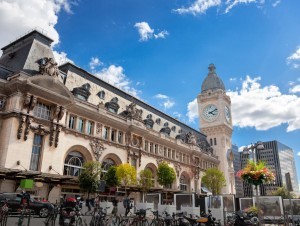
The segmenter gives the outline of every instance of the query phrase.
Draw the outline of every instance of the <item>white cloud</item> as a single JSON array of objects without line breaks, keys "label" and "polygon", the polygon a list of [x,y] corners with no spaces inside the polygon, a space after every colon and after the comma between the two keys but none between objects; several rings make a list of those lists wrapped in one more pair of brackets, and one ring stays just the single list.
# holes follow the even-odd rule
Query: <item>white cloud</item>
[{"label": "white cloud", "polygon": [[182,114],[178,112],[173,112],[173,114],[176,120],[177,119],[181,119],[182,118]]},{"label": "white cloud", "polygon": [[237,78],[230,78],[229,80],[231,81],[229,82],[233,82],[237,81]]},{"label": "white cloud", "polygon": [[[176,9],[172,10],[175,12],[179,14],[193,14],[191,15],[205,14],[208,9],[215,7],[219,7],[220,11],[224,11],[225,14],[229,12],[231,9],[240,4],[244,4],[255,3],[260,7],[264,4],[266,4],[264,0],[213,0],[195,0],[187,7],[183,7]],[[275,2],[273,4],[274,8],[275,6],[280,3]]]},{"label": "white cloud", "polygon": [[197,98],[194,99],[194,100],[188,103],[187,110],[188,111],[186,115],[187,115],[189,122],[194,122],[195,119],[198,118],[198,109]]},{"label": "white cloud", "polygon": [[68,58],[66,53],[65,52],[61,52],[53,51],[54,56],[55,60],[58,64],[59,65],[61,65],[67,62],[69,62],[74,64],[74,62],[70,59]]},{"label": "white cloud", "polygon": [[288,90],[290,91],[288,92],[293,93],[300,93],[300,85],[296,85]]},{"label": "white cloud", "polygon": [[300,156],[300,152],[298,152],[297,155]]},{"label": "white cloud", "polygon": [[154,33],[154,29],[151,28],[147,22],[139,22],[134,25],[138,30],[138,32],[140,36],[140,41],[148,41],[148,40],[153,38],[158,39],[162,38],[162,39],[166,38],[167,35],[169,35],[168,31],[164,30],[156,34]]},{"label": "white cloud", "polygon": [[92,71],[94,71],[96,68],[97,67],[103,64],[99,59],[100,58],[94,57],[92,57],[89,63],[89,66]]},{"label": "white cloud", "polygon": [[204,14],[209,8],[218,6],[221,4],[221,0],[196,0],[192,5],[186,8],[185,7],[173,10],[173,11],[178,13],[181,14],[194,14],[192,15],[200,14]]},{"label": "white cloud", "polygon": [[125,91],[134,96],[138,97],[138,95],[142,92],[130,86],[132,82],[131,82],[124,73],[124,69],[121,66],[111,65],[107,68],[103,68],[102,70],[94,72],[95,76]]},{"label": "white cloud", "polygon": [[[30,31],[36,29],[48,36],[54,40],[53,45],[54,46],[59,43],[59,35],[55,27],[58,21],[58,14],[62,9],[71,14],[71,5],[76,4],[76,1],[66,0],[0,0],[0,26],[1,30],[0,43],[0,47],[4,47],[12,41]],[[65,52],[54,52],[55,58],[58,62],[58,64],[64,63],[66,61],[71,61],[66,56]]]},{"label": "white cloud", "polygon": [[163,101],[159,103],[160,105],[164,107],[165,110],[170,108],[174,106],[175,104],[176,103],[172,100],[171,99],[171,98],[166,95],[162,94],[157,94],[153,97],[160,100],[161,100]]},{"label": "white cloud", "polygon": [[280,5],[281,0],[279,0],[275,1],[272,5],[274,7],[276,7],[279,3]]},{"label": "white cloud", "polygon": [[225,10],[225,13],[227,13],[235,6],[242,3],[245,4],[253,3],[257,3],[257,0],[227,0],[226,3],[228,5]]},{"label": "white cloud", "polygon": [[298,68],[300,65],[300,46],[298,46],[295,52],[288,57],[287,59],[287,63],[288,65],[291,64],[293,64],[291,65],[295,68]]},{"label": "white cloud", "polygon": [[[266,130],[283,124],[287,124],[287,132],[300,129],[300,97],[293,94],[282,94],[277,86],[273,85],[262,87],[259,82],[261,79],[260,77],[252,78],[248,75],[245,80],[244,80],[240,89],[235,91],[228,91],[227,94],[231,97],[232,109],[233,125],[241,128],[248,127],[253,127],[258,130]],[[188,104],[187,115],[190,122],[194,121],[198,117],[197,100],[195,99]]]}]

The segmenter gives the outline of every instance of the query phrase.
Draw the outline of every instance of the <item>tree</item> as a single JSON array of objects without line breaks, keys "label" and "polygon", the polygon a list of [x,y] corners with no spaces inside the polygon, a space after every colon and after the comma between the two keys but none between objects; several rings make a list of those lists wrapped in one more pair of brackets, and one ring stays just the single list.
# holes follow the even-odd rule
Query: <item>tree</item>
[{"label": "tree", "polygon": [[79,181],[79,186],[83,191],[88,193],[88,198],[89,196],[89,194],[97,191],[100,180],[101,168],[101,164],[98,162],[87,162],[83,165],[83,169],[78,179]]},{"label": "tree", "polygon": [[153,175],[151,170],[149,169],[144,169],[146,170],[141,170],[139,174],[140,177],[139,182],[140,187],[144,194],[143,197],[143,201],[144,203],[144,198],[148,190],[154,185],[153,182]]},{"label": "tree", "polygon": [[226,186],[226,182],[225,177],[223,172],[216,168],[210,168],[208,169],[207,169],[205,174],[202,178],[202,182],[212,193],[212,195],[219,195],[221,192],[222,187]]},{"label": "tree", "polygon": [[277,190],[272,193],[272,195],[277,196],[281,196],[283,200],[284,199],[288,199],[291,198],[291,199],[296,197],[295,194],[289,192],[287,188],[284,186],[282,187],[278,187]]},{"label": "tree", "polygon": [[[176,178],[176,174],[173,168],[170,167],[168,163],[163,161],[158,165],[157,176],[157,180],[159,184],[166,188],[166,186],[172,184]],[[167,190],[166,192],[166,200],[167,198]]]},{"label": "tree", "polygon": [[128,185],[135,185],[136,183],[136,175],[137,173],[135,167],[129,164],[129,163],[125,163],[123,164],[119,164],[121,165],[117,166],[116,174],[119,181],[125,188],[125,192],[126,194],[126,189]]},{"label": "tree", "polygon": [[173,168],[171,168],[167,162],[162,162],[158,165],[157,176],[157,180],[160,185],[164,186],[164,188],[168,185],[173,183],[176,178],[176,174]]},{"label": "tree", "polygon": [[108,170],[106,174],[105,173],[105,178],[104,178],[106,182],[106,186],[107,185],[111,187],[115,187],[119,185],[119,181],[117,175],[116,176],[117,167],[115,166],[111,166]]}]

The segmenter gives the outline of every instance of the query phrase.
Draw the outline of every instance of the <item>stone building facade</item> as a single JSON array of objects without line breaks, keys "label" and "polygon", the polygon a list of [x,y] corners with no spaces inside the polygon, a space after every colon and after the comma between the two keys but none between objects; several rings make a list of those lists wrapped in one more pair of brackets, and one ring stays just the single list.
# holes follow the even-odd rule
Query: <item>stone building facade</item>
[{"label": "stone building facade", "polygon": [[[227,148],[231,140],[231,121],[227,122],[224,116],[220,117],[224,121],[210,129],[208,124],[201,122],[203,133],[196,130],[152,107],[146,103],[98,78],[74,64],[69,63],[59,66],[55,62],[51,47],[52,39],[37,31],[33,31],[2,48],[3,53],[0,59],[0,192],[13,192],[18,188],[20,180],[24,178],[32,178],[36,182],[32,192],[36,195],[46,197],[51,201],[57,200],[60,195],[68,193],[81,194],[76,179],[80,172],[85,161],[100,161],[105,170],[112,165],[118,165],[126,162],[136,166],[137,172],[147,168],[151,170],[155,180],[158,164],[162,161],[167,161],[175,170],[177,178],[170,188],[174,191],[193,192],[199,193],[201,186],[201,177],[207,168],[219,166],[220,162],[224,161],[227,151],[222,151]],[[216,96],[221,95],[220,106],[223,99],[230,108],[230,100],[225,94],[225,89],[216,89]],[[222,147],[209,143],[216,133]],[[199,103],[206,100],[201,93]],[[155,183],[155,188],[159,188],[159,184]]]}]

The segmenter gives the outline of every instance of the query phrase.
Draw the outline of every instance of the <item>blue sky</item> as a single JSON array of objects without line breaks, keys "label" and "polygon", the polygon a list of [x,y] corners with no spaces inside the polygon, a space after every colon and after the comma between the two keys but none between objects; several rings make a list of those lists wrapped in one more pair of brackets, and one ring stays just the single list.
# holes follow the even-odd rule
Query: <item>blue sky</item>
[{"label": "blue sky", "polygon": [[300,0],[292,0],[157,0],[26,0],[0,0],[0,27],[1,31],[0,44],[2,47],[35,27],[54,39],[53,47],[57,61],[61,63],[69,60],[84,69],[134,95],[153,106],[195,128],[199,128],[195,99],[201,90],[201,84],[207,74],[209,64],[214,63],[232,101],[232,110],[234,129],[232,143],[243,146],[260,140],[264,141],[277,140],[294,149],[299,181],[300,184],[300,80]]}]

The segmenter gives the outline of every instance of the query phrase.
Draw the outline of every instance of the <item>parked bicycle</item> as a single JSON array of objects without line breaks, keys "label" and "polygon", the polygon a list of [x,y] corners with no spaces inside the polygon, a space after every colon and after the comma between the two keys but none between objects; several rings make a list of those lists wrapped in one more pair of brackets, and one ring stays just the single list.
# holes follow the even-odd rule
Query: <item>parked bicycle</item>
[{"label": "parked bicycle", "polygon": [[1,202],[0,209],[0,226],[6,226],[7,222],[8,213],[8,209],[7,200],[3,200],[5,201]]}]

